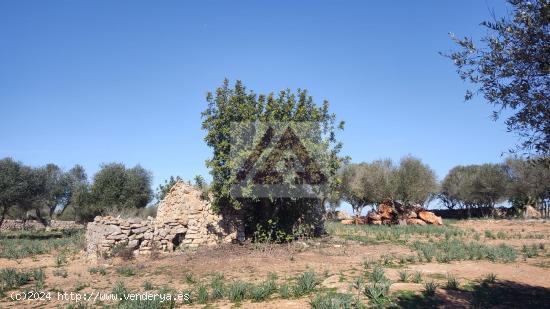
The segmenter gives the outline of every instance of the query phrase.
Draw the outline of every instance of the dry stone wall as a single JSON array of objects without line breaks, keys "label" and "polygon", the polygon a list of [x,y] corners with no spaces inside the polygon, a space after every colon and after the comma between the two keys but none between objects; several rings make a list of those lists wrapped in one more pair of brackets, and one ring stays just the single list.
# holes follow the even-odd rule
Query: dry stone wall
[{"label": "dry stone wall", "polygon": [[209,203],[201,198],[201,191],[183,182],[178,182],[171,189],[166,196],[159,204],[156,218],[149,217],[145,220],[135,219],[122,219],[109,216],[105,217],[95,217],[94,222],[88,223],[86,235],[88,256],[95,257],[102,255],[109,255],[115,247],[127,247],[134,250],[134,254],[150,254],[153,249],[169,253],[179,247],[188,248],[234,241],[244,241],[244,229],[241,219],[234,215],[220,215],[215,213]]}]

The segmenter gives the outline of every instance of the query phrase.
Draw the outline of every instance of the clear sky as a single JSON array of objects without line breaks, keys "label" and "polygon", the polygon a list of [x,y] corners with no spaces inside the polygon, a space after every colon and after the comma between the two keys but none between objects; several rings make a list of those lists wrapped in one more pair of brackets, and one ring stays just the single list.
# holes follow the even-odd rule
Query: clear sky
[{"label": "clear sky", "polygon": [[81,163],[91,177],[102,162],[122,162],[129,166],[139,164],[153,172],[155,186],[173,174],[189,179],[199,173],[209,178],[204,162],[212,153],[203,141],[200,112],[206,108],[205,94],[220,85],[225,77],[233,81],[240,78],[248,88],[261,92],[307,88],[318,102],[327,99],[338,117],[346,121],[346,130],[340,137],[344,144],[343,152],[356,162],[388,157],[397,160],[408,153],[420,157],[434,169],[441,180],[454,165],[501,161],[501,155],[516,143],[516,136],[506,132],[504,124],[490,120],[491,107],[480,99],[465,103],[463,97],[466,86],[458,77],[451,62],[437,53],[454,47],[447,33],[479,37],[485,33],[478,23],[489,17],[492,9],[500,16],[507,11],[503,0],[417,1],[56,1],[0,1],[0,157],[9,156],[35,166],[53,162],[67,169]]}]

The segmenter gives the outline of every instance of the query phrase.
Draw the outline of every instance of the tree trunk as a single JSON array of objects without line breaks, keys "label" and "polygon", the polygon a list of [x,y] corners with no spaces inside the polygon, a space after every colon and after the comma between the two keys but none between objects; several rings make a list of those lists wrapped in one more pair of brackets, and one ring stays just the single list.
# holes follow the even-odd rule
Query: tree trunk
[{"label": "tree trunk", "polygon": [[9,208],[8,206],[4,206],[3,209],[2,214],[0,218],[0,227],[2,226],[5,218],[5,214],[6,215]]}]

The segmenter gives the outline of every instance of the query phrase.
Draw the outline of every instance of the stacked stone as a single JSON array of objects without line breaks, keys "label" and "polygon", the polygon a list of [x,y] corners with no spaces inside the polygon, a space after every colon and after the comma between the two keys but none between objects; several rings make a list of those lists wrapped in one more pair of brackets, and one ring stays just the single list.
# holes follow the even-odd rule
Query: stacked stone
[{"label": "stacked stone", "polygon": [[149,254],[154,247],[162,251],[174,251],[176,246],[191,247],[197,247],[203,245],[212,245],[224,242],[228,243],[235,240],[244,241],[244,229],[240,221],[235,217],[218,215],[213,210],[210,204],[201,198],[201,191],[183,182],[177,182],[159,205],[156,219],[150,217],[145,220],[115,218],[110,216],[104,217],[95,217],[94,222],[88,223],[86,235],[88,256],[95,257],[110,252],[115,246],[122,244],[134,250],[134,254]]}]

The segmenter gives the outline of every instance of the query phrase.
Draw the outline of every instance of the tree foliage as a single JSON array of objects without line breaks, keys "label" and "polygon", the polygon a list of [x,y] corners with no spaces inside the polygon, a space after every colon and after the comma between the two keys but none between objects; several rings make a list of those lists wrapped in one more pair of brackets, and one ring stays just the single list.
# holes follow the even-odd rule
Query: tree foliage
[{"label": "tree foliage", "polygon": [[480,93],[491,104],[496,107],[493,115],[496,120],[503,109],[510,109],[516,112],[504,121],[509,131],[517,132],[524,139],[518,149],[529,153],[534,152],[539,155],[548,156],[550,152],[550,52],[550,2],[546,0],[507,0],[512,8],[512,16],[480,23],[488,30],[488,34],[477,44],[470,38],[459,39],[452,37],[461,49],[446,56],[453,60],[460,77],[472,83],[477,88],[466,93],[466,100],[471,99],[476,93]]},{"label": "tree foliage", "polygon": [[481,215],[486,216],[490,215],[496,204],[506,201],[508,197],[509,180],[505,164],[482,164],[478,165],[457,166],[450,170],[442,183],[439,197],[448,208],[453,209],[465,209],[470,216],[473,209],[480,212]]},{"label": "tree foliage", "polygon": [[424,204],[437,193],[438,187],[437,181],[435,173],[428,165],[423,163],[420,159],[411,156],[407,156],[402,158],[396,172],[395,181],[396,181],[395,190],[395,199],[396,199],[406,204]]},{"label": "tree foliage", "polygon": [[[323,162],[327,168],[324,172],[326,173],[327,188],[334,188],[336,173],[343,159],[338,156],[342,145],[336,139],[335,115],[329,112],[329,105],[326,100],[319,107],[305,89],[294,92],[285,89],[277,94],[257,94],[249,90],[238,80],[232,88],[226,79],[222,86],[207,95],[208,108],[202,113],[203,119],[202,127],[206,132],[205,142],[213,151],[213,156],[207,162],[212,178],[211,189],[214,207],[221,212],[238,210],[248,213],[245,217],[250,220],[246,223],[248,233],[255,232],[258,224],[266,226],[268,221],[275,222],[278,228],[290,233],[298,221],[303,219],[323,206],[330,194],[330,189],[315,192],[317,196],[310,198],[293,198],[291,193],[282,198],[267,186],[267,192],[261,196],[244,186],[241,196],[237,197],[231,194],[231,189],[237,178],[237,171],[245,165],[252,151],[245,149],[236,153],[230,148],[240,142],[235,142],[235,130],[231,125],[243,123],[315,123],[308,133],[317,143],[308,146],[318,151],[315,160]],[[267,170],[277,170],[276,177],[271,173],[264,178],[270,181],[275,179],[290,188],[295,175],[292,170],[287,170],[278,162],[266,160]],[[342,123],[339,127],[344,128]]]},{"label": "tree foliage", "polygon": [[182,181],[182,178],[179,176],[173,177],[175,176],[170,176],[169,180],[165,180],[164,184],[160,184],[157,189],[157,192],[155,196],[157,200],[159,203],[162,199],[163,200],[166,195],[170,190],[178,181]]},{"label": "tree foliage", "polygon": [[396,170],[391,160],[388,159],[384,160],[378,160],[371,163],[362,163],[346,165],[341,171],[342,190],[342,198],[351,205],[356,216],[361,214],[362,209],[366,206],[374,206],[387,199],[393,199],[395,196],[395,183]]},{"label": "tree foliage", "polygon": [[32,179],[32,169],[10,158],[7,158],[0,160],[0,208],[0,227],[9,211],[14,207],[22,205],[28,205],[32,203],[36,195],[36,188]]},{"label": "tree foliage", "polygon": [[408,156],[401,159],[399,166],[395,166],[392,161],[388,159],[382,160],[376,160],[370,163],[347,164],[341,171],[342,187],[342,198],[351,205],[356,215],[360,214],[362,209],[366,206],[375,206],[387,200],[395,200],[407,204],[423,204],[429,200],[437,191],[437,182],[435,174],[431,168],[420,160],[411,156]]},{"label": "tree foliage", "polygon": [[[150,173],[139,166],[127,170],[122,164],[110,164],[102,166],[101,170],[95,175],[93,185],[89,184],[84,168],[78,164],[67,172],[54,164],[48,164],[42,167],[33,167],[27,166],[10,158],[0,159],[0,224],[7,217],[39,220],[45,224],[49,224],[49,220],[61,216],[82,221],[89,221],[95,216],[110,210],[142,208],[148,204],[151,199],[152,193],[150,188],[151,178]],[[69,215],[65,212],[70,208]]]},{"label": "tree foliage", "polygon": [[550,196],[550,169],[541,160],[533,160],[529,161],[518,158],[508,158],[505,163],[508,176],[508,197],[512,205],[517,208],[521,208],[526,205],[531,205],[540,209],[545,218],[549,216]]},{"label": "tree foliage", "polygon": [[101,208],[127,209],[132,208],[144,208],[151,200],[153,194],[151,188],[152,177],[150,172],[138,165],[132,168],[128,169],[122,164],[118,163],[103,164],[99,171],[95,174],[91,188],[91,193],[95,204]]}]

